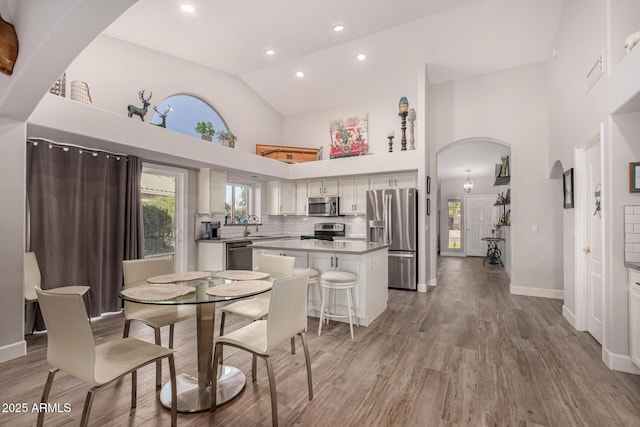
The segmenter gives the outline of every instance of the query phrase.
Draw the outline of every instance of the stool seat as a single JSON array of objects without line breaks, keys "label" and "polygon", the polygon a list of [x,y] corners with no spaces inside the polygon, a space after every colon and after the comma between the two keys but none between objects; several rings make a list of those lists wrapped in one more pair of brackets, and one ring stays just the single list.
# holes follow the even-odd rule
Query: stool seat
[{"label": "stool seat", "polygon": [[[319,278],[321,274],[317,270],[309,268],[309,281],[311,281]],[[303,273],[303,272],[307,270],[308,269],[302,268],[294,268],[293,272],[294,275],[298,275]]]},{"label": "stool seat", "polygon": [[[348,317],[351,339],[354,339],[353,327],[354,319],[357,326],[359,326],[358,319],[358,310],[355,290],[358,283],[358,276],[352,272],[331,270],[322,273],[320,277],[320,283],[322,290],[322,295],[318,333],[319,337],[321,334],[323,321],[333,318],[341,318]],[[328,302],[331,296],[335,297],[335,293],[339,291],[346,291],[347,302],[346,306],[339,304]],[[346,308],[346,314],[342,314],[336,311],[337,307]]]},{"label": "stool seat", "polygon": [[353,282],[357,282],[358,278],[356,274],[350,272],[342,271],[327,271],[321,275],[321,282],[328,284],[333,284],[338,285],[343,284],[345,285],[350,284]]}]

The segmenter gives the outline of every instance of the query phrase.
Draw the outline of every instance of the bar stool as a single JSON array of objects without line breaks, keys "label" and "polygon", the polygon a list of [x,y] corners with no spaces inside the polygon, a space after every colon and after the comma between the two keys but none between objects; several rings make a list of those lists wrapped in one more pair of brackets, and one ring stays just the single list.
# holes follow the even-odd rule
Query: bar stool
[{"label": "bar stool", "polygon": [[[358,282],[358,276],[354,273],[343,271],[328,271],[321,274],[320,279],[320,283],[322,290],[322,298],[319,323],[318,336],[321,336],[322,324],[325,319],[348,317],[351,336],[354,339],[352,315],[355,319],[355,322],[358,327],[358,312],[355,295],[355,288]],[[346,291],[347,295],[347,314],[340,314],[335,310],[340,306],[344,307],[344,305],[335,304],[335,293],[338,291]],[[327,303],[329,297],[333,296],[332,303]]]},{"label": "bar stool", "polygon": [[[309,268],[308,293],[308,309],[312,309],[319,310],[321,306],[322,295],[322,291],[320,287],[320,272],[314,269]],[[293,274],[296,275],[300,274],[308,269],[305,268],[294,268]]]}]

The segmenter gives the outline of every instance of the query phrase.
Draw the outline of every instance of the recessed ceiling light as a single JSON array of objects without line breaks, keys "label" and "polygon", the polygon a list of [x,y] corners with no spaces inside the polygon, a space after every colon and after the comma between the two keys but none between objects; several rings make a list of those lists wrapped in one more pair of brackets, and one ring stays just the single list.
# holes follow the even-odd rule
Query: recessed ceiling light
[{"label": "recessed ceiling light", "polygon": [[195,7],[193,5],[189,4],[182,4],[180,7],[182,11],[186,12],[191,13],[195,11]]},{"label": "recessed ceiling light", "polygon": [[304,73],[301,71],[297,71],[295,74],[296,76],[300,78],[304,77]]},{"label": "recessed ceiling light", "polygon": [[362,61],[363,61],[367,58],[365,54],[363,53],[361,53],[356,56],[357,60]]},{"label": "recessed ceiling light", "polygon": [[267,55],[273,55],[275,54],[275,50],[269,49],[267,51],[266,49],[264,53]]},{"label": "recessed ceiling light", "polygon": [[334,31],[337,32],[343,31],[345,28],[345,26],[341,24],[337,24],[339,25],[335,25],[333,28]]}]

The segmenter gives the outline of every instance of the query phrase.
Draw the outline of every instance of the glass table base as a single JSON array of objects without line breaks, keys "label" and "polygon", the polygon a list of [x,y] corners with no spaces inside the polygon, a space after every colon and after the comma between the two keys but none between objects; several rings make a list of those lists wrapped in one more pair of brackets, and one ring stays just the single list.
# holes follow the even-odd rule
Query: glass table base
[{"label": "glass table base", "polygon": [[[198,377],[197,373],[183,373],[176,376],[177,390],[177,408],[178,412],[196,412],[210,410],[211,400],[210,387],[208,386],[203,390],[199,390],[198,385]],[[236,397],[245,387],[246,379],[244,373],[237,368],[230,366],[224,365],[218,369],[217,403],[219,407]],[[160,395],[160,401],[164,407],[171,409],[171,382],[167,382],[162,388]]]}]

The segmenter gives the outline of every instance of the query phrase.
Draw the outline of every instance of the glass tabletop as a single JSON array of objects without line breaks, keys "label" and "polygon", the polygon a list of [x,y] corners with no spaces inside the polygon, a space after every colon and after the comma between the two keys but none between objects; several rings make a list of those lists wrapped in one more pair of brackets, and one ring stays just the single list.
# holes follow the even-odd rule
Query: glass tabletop
[{"label": "glass tabletop", "polygon": [[[168,284],[161,285],[165,287],[170,286],[181,286],[193,288],[193,291],[186,295],[164,300],[146,301],[124,295],[120,290],[118,296],[125,301],[145,304],[162,305],[200,304],[232,301],[249,297],[267,292],[271,289],[266,289],[241,295],[231,296],[221,296],[211,295],[206,292],[209,288],[226,284],[234,283],[234,281],[217,277],[215,275],[221,271],[210,271],[211,275],[205,278],[188,281],[180,282],[174,285]],[[140,286],[152,287],[160,285],[153,285],[144,280],[143,281],[135,282],[129,285],[127,289]],[[270,277],[262,280],[273,281]]]}]

